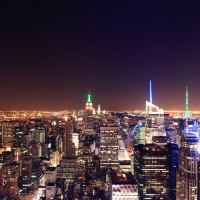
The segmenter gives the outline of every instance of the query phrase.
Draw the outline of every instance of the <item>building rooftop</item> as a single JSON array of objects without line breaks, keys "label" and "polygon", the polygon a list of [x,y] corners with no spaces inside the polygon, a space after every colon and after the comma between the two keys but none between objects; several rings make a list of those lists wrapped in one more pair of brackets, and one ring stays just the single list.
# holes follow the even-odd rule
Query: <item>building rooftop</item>
[{"label": "building rooftop", "polygon": [[57,183],[52,183],[50,182],[46,185],[49,186],[55,186],[56,184]]},{"label": "building rooftop", "polygon": [[147,155],[145,154],[152,155],[163,155],[163,156],[167,154],[168,153],[167,149],[163,148],[162,147],[155,144],[146,144],[144,145],[138,145],[138,148],[143,155]]},{"label": "building rooftop", "polygon": [[48,171],[55,171],[56,169],[56,167],[49,167],[45,170]]},{"label": "building rooftop", "polygon": [[167,137],[169,136],[153,136],[152,138],[153,142],[158,143],[167,143],[169,138]]},{"label": "building rooftop", "polygon": [[185,136],[184,137],[185,141],[190,142],[198,142],[199,140],[199,139],[196,134],[188,133],[183,135]]},{"label": "building rooftop", "polygon": [[78,158],[75,156],[63,156],[62,160],[63,159],[72,160],[76,160]]},{"label": "building rooftop", "polygon": [[111,172],[111,183],[114,184],[137,184],[135,179],[132,173],[130,172],[117,171],[117,172],[115,171],[113,172]]}]

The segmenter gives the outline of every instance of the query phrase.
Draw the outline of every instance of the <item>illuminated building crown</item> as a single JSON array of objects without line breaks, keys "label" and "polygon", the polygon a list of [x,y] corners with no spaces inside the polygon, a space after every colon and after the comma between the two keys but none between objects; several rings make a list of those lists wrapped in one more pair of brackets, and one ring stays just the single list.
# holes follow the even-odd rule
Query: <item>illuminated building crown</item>
[{"label": "illuminated building crown", "polygon": [[87,95],[86,108],[86,110],[92,110],[93,109],[92,98],[92,94],[91,96],[90,91]]}]

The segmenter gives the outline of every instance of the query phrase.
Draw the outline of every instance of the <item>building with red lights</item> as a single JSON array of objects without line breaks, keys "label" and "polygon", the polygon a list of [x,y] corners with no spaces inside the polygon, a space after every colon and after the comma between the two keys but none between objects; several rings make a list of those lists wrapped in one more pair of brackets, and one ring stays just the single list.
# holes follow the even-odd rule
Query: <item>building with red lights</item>
[{"label": "building with red lights", "polygon": [[89,92],[87,95],[86,108],[86,110],[91,111],[93,110],[92,97],[92,96]]}]

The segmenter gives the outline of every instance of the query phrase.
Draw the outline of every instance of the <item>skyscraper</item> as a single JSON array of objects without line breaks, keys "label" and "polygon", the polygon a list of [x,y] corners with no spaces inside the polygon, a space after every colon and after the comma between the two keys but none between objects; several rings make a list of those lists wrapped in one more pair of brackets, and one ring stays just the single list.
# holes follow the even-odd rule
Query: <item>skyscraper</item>
[{"label": "skyscraper", "polygon": [[12,121],[4,121],[0,123],[0,130],[1,142],[5,148],[6,147],[12,148],[13,146],[14,139],[14,135],[15,123]]},{"label": "skyscraper", "polygon": [[176,200],[176,175],[178,167],[178,155],[179,149],[177,144],[172,143],[169,143],[168,142],[167,147],[169,151],[169,199],[172,200]]},{"label": "skyscraper", "polygon": [[200,156],[199,158],[198,145],[199,141],[197,137],[195,135],[189,134],[183,134],[181,138],[181,145],[179,153],[179,164],[177,173],[176,192],[176,199],[187,200],[197,200],[198,198],[198,163]]},{"label": "skyscraper", "polygon": [[186,87],[186,97],[185,95],[186,99],[186,107],[185,114],[185,118],[190,118],[189,109],[189,98],[188,91],[188,87]]},{"label": "skyscraper", "polygon": [[65,122],[63,147],[64,156],[61,160],[60,163],[57,168],[57,177],[59,181],[58,182],[62,180],[62,179],[66,182],[73,182],[76,175],[76,158],[75,147],[72,141],[73,123],[69,119]]},{"label": "skyscraper", "polygon": [[140,199],[146,200],[149,199],[163,199],[167,200],[168,199],[169,189],[169,158],[168,151],[165,149],[157,145],[151,144],[147,144],[145,145],[135,145],[134,148],[134,172],[137,182],[139,186],[139,195]]},{"label": "skyscraper", "polygon": [[75,150],[72,140],[73,124],[69,121],[71,120],[69,120],[65,122],[64,139],[63,145],[64,157],[71,157],[75,156]]},{"label": "skyscraper", "polygon": [[19,175],[18,170],[18,166],[16,162],[14,161],[14,157],[13,152],[3,152],[2,158],[3,158],[0,168],[0,193],[5,193],[8,199],[18,199],[18,179]]},{"label": "skyscraper", "polygon": [[32,174],[32,159],[31,157],[27,155],[23,155],[21,158],[20,163],[20,178],[22,193],[28,194],[33,190],[33,186],[35,185],[33,185]]},{"label": "skyscraper", "polygon": [[138,126],[137,135],[136,133],[137,140],[137,144],[145,144],[145,123],[143,123],[143,124]]},{"label": "skyscraper", "polygon": [[17,199],[18,195],[18,175],[19,177],[17,166],[11,163],[6,165],[5,165],[1,167],[0,171],[1,177],[0,176],[2,187],[0,190],[1,192],[2,190],[2,189],[6,192],[8,199]]},{"label": "skyscraper", "polygon": [[86,110],[91,111],[93,110],[92,98],[92,94],[91,96],[90,91],[87,95],[86,106]]},{"label": "skyscraper", "polygon": [[101,107],[99,103],[97,113],[99,116],[101,113]]},{"label": "skyscraper", "polygon": [[39,149],[40,145],[39,144],[36,140],[32,140],[29,144],[28,146],[28,150],[29,156],[31,156],[33,159],[38,160],[40,155],[39,154]]},{"label": "skyscraper", "polygon": [[118,135],[119,127],[100,127],[100,148],[99,152],[100,160],[100,164],[101,168],[106,167],[111,167],[115,169],[116,169],[119,167],[118,154]]}]

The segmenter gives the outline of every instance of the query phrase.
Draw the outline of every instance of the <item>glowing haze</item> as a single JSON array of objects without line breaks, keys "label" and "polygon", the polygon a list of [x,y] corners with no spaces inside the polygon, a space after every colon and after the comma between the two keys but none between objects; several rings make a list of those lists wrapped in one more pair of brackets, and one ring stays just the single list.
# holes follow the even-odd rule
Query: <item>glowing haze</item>
[{"label": "glowing haze", "polygon": [[11,5],[5,2],[0,8],[1,18],[0,47],[1,51],[0,58],[1,73],[0,86],[1,91],[0,110],[25,109],[46,109],[51,110],[76,109],[85,108],[86,94],[90,90],[92,94],[94,107],[101,103],[102,109],[117,110],[144,109],[149,93],[149,80],[152,79],[153,103],[165,109],[172,110],[185,110],[185,87],[188,86],[189,96],[189,110],[200,110],[199,76],[200,72],[200,60],[199,56],[200,48],[200,28],[199,24],[200,16],[198,5],[180,4],[160,1],[155,3],[148,1],[142,3],[131,1],[82,2],[78,4],[66,1],[65,3],[33,3],[20,4],[20,2]]}]

